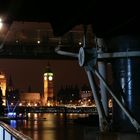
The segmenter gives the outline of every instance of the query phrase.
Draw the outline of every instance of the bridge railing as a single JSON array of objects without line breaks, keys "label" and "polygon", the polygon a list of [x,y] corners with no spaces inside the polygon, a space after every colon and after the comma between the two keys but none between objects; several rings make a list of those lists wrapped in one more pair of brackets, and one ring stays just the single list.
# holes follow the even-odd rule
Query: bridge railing
[{"label": "bridge railing", "polygon": [[8,125],[1,121],[0,122],[0,140],[32,140],[32,139],[21,132],[17,131],[16,129],[12,128]]}]

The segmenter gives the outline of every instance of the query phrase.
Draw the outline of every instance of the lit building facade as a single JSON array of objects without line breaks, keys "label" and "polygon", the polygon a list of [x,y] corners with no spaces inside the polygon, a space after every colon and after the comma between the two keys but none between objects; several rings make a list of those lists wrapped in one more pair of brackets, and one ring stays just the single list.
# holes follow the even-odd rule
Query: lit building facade
[{"label": "lit building facade", "polygon": [[54,76],[50,66],[49,64],[45,69],[44,76],[44,87],[43,100],[42,98],[43,102],[43,105],[52,106],[53,106],[54,102],[54,95],[53,80]]},{"label": "lit building facade", "polygon": [[80,93],[80,98],[79,102],[80,100],[80,105],[85,106],[93,105],[94,103],[93,94],[89,86],[85,85],[81,88]]},{"label": "lit building facade", "polygon": [[28,107],[33,106],[40,106],[41,104],[41,100],[40,93],[26,92],[28,93],[20,93],[19,98],[19,102],[18,106],[30,106]]},{"label": "lit building facade", "polygon": [[3,105],[6,105],[6,77],[4,73],[2,72],[0,72],[0,87],[2,91],[2,95]]}]

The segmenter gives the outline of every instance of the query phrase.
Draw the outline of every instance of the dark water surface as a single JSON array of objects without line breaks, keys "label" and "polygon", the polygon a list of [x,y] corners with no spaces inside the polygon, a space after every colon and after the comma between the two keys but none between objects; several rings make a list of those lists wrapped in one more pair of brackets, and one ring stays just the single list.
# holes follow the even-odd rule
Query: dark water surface
[{"label": "dark water surface", "polygon": [[67,120],[63,114],[44,113],[35,113],[33,114],[29,114],[29,120],[12,120],[10,125],[20,131],[29,136],[34,140],[96,140],[96,133],[98,132],[98,128],[95,128],[97,127],[87,125],[74,123],[73,120],[77,118],[78,117],[84,117],[87,115],[85,114],[71,114],[67,115]]}]

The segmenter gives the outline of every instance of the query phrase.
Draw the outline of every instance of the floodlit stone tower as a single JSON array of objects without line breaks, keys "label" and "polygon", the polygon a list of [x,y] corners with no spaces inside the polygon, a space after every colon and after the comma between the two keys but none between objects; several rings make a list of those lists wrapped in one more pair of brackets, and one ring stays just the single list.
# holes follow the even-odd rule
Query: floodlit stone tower
[{"label": "floodlit stone tower", "polygon": [[2,95],[3,105],[6,105],[6,77],[4,73],[2,72],[0,72],[0,87],[2,91]]},{"label": "floodlit stone tower", "polygon": [[45,67],[44,78],[44,88],[43,101],[43,105],[52,106],[53,104],[54,93],[53,86],[53,73],[49,64],[48,64],[46,68]]}]

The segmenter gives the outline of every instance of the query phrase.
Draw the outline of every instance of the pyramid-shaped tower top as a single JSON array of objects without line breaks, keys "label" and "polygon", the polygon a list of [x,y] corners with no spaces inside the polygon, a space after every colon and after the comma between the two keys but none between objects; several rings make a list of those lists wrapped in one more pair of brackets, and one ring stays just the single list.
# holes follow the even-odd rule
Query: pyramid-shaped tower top
[{"label": "pyramid-shaped tower top", "polygon": [[43,73],[53,73],[51,69],[51,67],[49,63],[48,64],[45,68],[45,72]]},{"label": "pyramid-shaped tower top", "polygon": [[11,75],[10,76],[8,86],[11,87],[13,87],[13,83]]}]

